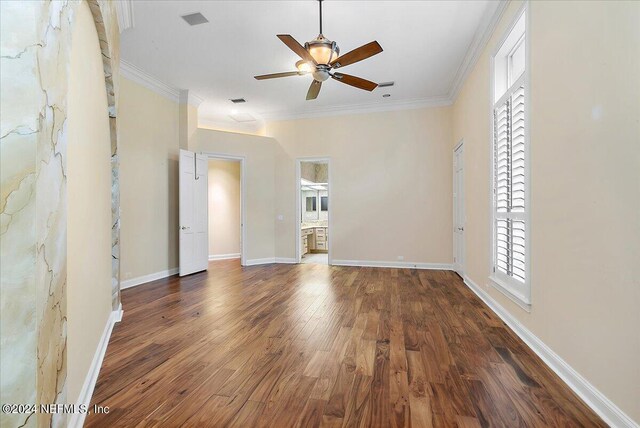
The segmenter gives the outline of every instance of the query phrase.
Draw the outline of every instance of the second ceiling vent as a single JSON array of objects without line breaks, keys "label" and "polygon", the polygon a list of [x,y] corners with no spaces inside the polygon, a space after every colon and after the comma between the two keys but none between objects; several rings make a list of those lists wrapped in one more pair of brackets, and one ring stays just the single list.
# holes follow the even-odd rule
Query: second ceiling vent
[{"label": "second ceiling vent", "polygon": [[194,13],[181,16],[189,25],[193,26],[202,24],[210,22],[208,20],[208,19],[198,12],[199,13]]}]

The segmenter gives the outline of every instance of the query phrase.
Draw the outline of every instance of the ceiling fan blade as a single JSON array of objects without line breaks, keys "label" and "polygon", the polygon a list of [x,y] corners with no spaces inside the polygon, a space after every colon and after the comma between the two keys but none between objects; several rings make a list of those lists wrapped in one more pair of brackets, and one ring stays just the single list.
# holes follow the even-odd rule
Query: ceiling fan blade
[{"label": "ceiling fan blade", "polygon": [[312,63],[318,65],[314,59],[306,49],[295,39],[290,35],[286,34],[282,35],[277,35],[277,37],[294,52],[304,60]]},{"label": "ceiling fan blade", "polygon": [[269,74],[254,76],[255,79],[260,80],[285,77],[293,76],[297,76],[305,74],[301,72],[295,71],[292,72],[285,72]]},{"label": "ceiling fan blade", "polygon": [[371,42],[353,50],[345,54],[340,56],[332,61],[330,65],[335,68],[343,67],[360,61],[366,59],[379,53],[383,51],[382,47],[378,43],[376,40]]},{"label": "ceiling fan blade", "polygon": [[306,97],[306,100],[311,100],[316,99],[320,91],[322,84],[323,83],[317,80],[313,80],[313,81],[310,86]]},{"label": "ceiling fan blade", "polygon": [[379,84],[358,77],[340,73],[334,73],[331,77],[336,80],[363,90],[371,91],[375,89]]}]

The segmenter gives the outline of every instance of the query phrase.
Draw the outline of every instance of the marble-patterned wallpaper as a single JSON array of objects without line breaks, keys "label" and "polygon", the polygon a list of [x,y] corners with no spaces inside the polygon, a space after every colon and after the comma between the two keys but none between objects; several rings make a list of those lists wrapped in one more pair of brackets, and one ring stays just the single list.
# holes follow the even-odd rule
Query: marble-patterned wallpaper
[{"label": "marble-patterned wallpaper", "polygon": [[[75,11],[80,1],[0,1],[0,86],[1,90],[0,151],[0,287],[1,313],[0,374],[2,403],[31,404],[66,403],[66,260],[66,234],[67,228],[66,205],[66,106],[68,71]],[[94,17],[102,51],[111,126],[112,173],[112,269],[112,304],[115,310],[119,305],[119,193],[116,115],[117,109],[117,75],[113,72],[118,69],[119,36],[115,3],[108,1],[90,0],[89,4]],[[67,418],[64,414],[3,414],[0,423],[3,427],[34,426],[65,426]]]}]

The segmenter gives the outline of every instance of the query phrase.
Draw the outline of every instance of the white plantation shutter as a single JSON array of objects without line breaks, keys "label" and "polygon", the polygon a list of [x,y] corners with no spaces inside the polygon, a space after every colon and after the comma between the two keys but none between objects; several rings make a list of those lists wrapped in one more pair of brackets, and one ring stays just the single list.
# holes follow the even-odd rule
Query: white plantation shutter
[{"label": "white plantation shutter", "polygon": [[525,139],[525,100],[526,92],[523,75],[506,92],[494,106],[494,268],[495,277],[511,285],[523,285],[526,281],[526,207],[525,158],[526,154]]}]

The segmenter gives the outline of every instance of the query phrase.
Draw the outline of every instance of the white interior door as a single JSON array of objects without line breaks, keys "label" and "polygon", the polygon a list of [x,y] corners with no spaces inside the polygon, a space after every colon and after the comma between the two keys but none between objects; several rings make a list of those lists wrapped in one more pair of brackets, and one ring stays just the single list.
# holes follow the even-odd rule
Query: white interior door
[{"label": "white interior door", "polygon": [[179,171],[179,218],[180,222],[179,239],[179,275],[182,276],[201,271],[206,270],[208,265],[208,213],[207,194],[208,190],[207,157],[184,150],[180,150]]},{"label": "white interior door", "polygon": [[465,221],[464,204],[464,167],[463,144],[461,144],[454,150],[454,184],[453,192],[454,204],[454,258],[454,267],[455,271],[462,276],[464,275],[464,225]]}]

